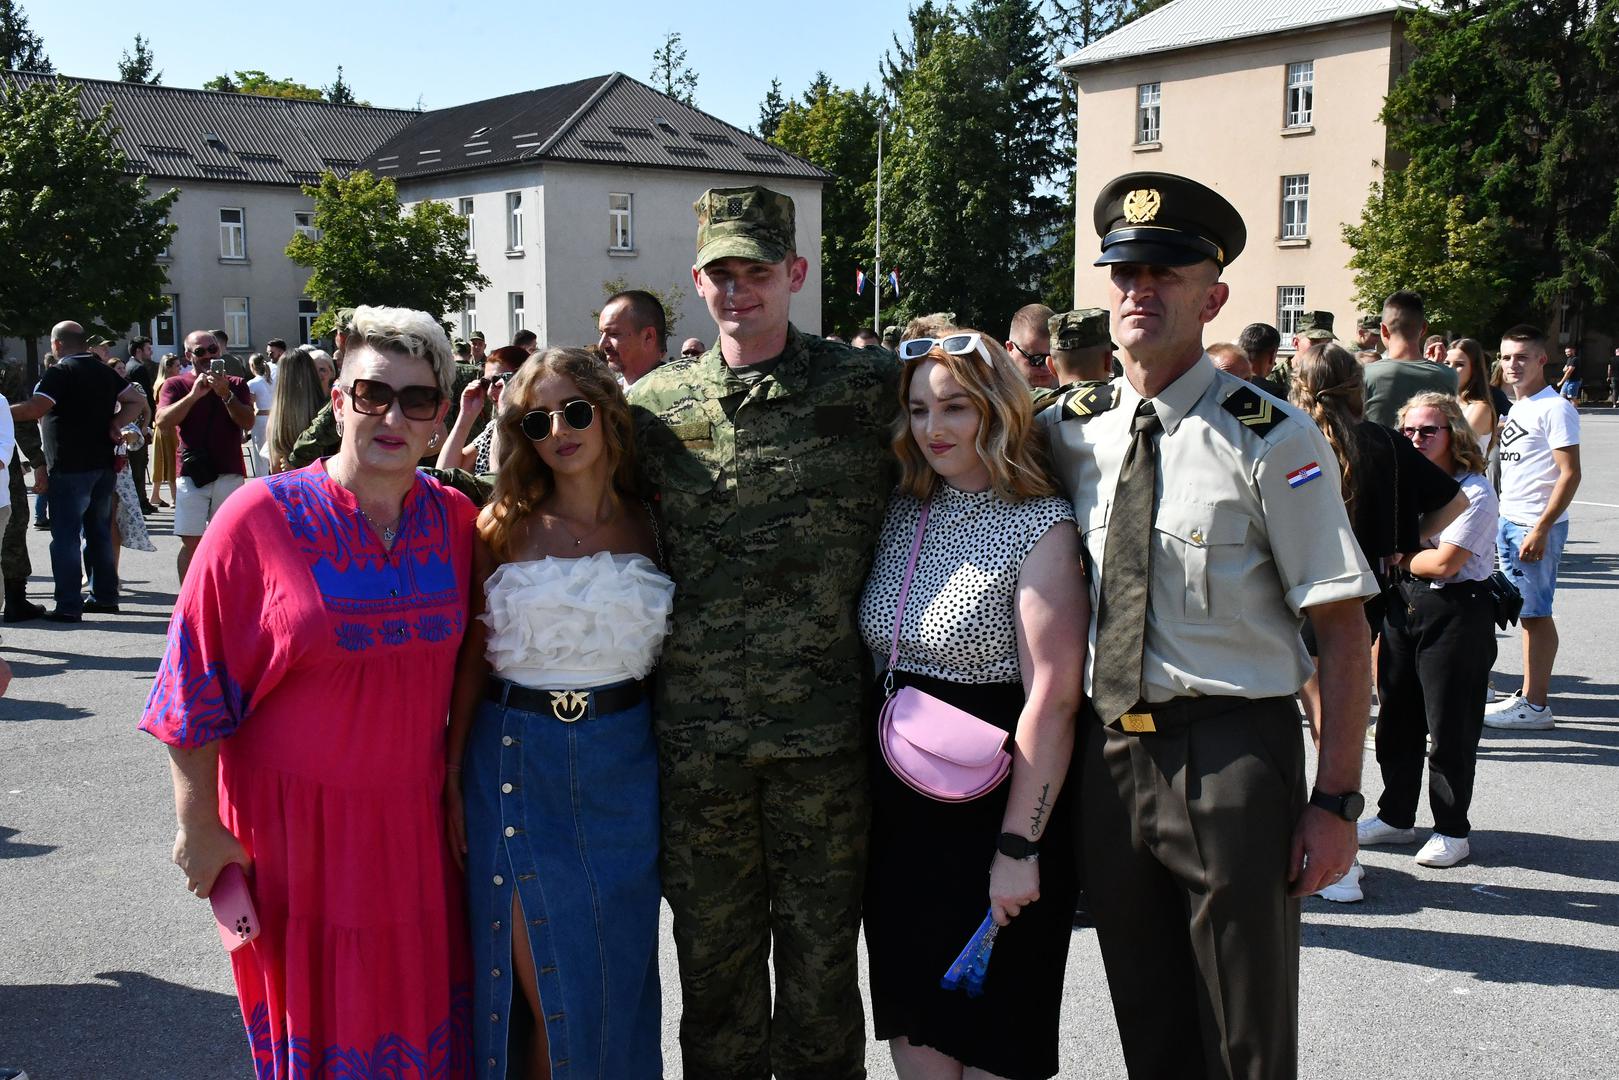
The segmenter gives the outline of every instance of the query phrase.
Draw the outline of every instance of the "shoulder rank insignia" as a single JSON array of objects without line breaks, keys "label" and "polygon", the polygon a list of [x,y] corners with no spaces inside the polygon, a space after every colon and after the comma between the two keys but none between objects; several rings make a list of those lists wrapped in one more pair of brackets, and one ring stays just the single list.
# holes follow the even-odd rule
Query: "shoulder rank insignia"
[{"label": "shoulder rank insignia", "polygon": [[1074,419],[1088,419],[1109,410],[1116,400],[1110,383],[1102,382],[1081,383],[1063,396],[1061,403],[1061,415],[1058,422]]},{"label": "shoulder rank insignia", "polygon": [[1282,422],[1285,416],[1268,397],[1248,386],[1241,386],[1224,399],[1221,405],[1244,426],[1258,436],[1264,437]]}]

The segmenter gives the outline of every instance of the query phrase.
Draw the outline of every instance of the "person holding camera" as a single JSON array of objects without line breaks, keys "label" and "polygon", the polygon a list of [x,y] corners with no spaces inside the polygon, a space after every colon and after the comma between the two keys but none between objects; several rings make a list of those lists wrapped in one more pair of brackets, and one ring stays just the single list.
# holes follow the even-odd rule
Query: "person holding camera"
[{"label": "person holding camera", "polygon": [[173,528],[181,543],[177,561],[179,577],[182,584],[204,530],[224,500],[246,480],[242,450],[242,433],[252,429],[256,415],[255,401],[244,379],[227,374],[218,339],[210,331],[198,330],[187,335],[185,354],[192,368],[162,383],[155,425],[160,431],[179,434],[179,474]]}]

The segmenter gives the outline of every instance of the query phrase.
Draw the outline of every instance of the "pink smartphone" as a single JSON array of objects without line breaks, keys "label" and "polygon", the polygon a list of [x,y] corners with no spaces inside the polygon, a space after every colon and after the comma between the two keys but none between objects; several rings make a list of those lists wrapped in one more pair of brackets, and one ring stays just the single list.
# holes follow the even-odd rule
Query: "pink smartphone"
[{"label": "pink smartphone", "polygon": [[220,938],[227,951],[233,951],[259,937],[260,924],[242,868],[239,864],[230,863],[220,872],[209,895]]}]

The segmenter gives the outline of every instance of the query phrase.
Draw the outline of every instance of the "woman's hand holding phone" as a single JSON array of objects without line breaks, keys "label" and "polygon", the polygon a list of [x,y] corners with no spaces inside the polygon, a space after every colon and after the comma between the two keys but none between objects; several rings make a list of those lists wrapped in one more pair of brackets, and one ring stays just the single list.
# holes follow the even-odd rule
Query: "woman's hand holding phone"
[{"label": "woman's hand holding phone", "polygon": [[230,863],[236,863],[245,870],[251,867],[251,860],[241,842],[220,823],[215,823],[180,828],[177,832],[171,859],[186,875],[188,889],[200,898],[208,897],[220,872]]}]

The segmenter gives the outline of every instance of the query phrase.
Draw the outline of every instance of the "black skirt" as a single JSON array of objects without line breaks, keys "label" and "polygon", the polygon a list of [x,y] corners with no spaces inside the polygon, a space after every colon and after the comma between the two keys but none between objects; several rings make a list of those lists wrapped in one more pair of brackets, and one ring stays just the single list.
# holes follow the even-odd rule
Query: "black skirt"
[{"label": "black skirt", "polygon": [[[1044,1080],[1058,1072],[1058,1030],[1067,957],[1078,890],[1068,802],[1075,793],[1065,787],[1051,813],[1040,851],[1040,897],[998,934],[981,998],[940,988],[940,980],[988,913],[989,874],[1011,786],[1010,777],[990,793],[966,803],[945,803],[920,795],[894,776],[879,752],[874,754],[873,830],[864,917],[876,1038],[886,1040],[903,1036],[969,1065],[1014,1080]],[[896,671],[896,686],[914,686],[1011,732],[1025,701],[1020,683],[968,685]]]}]

